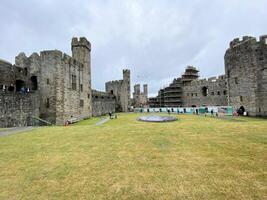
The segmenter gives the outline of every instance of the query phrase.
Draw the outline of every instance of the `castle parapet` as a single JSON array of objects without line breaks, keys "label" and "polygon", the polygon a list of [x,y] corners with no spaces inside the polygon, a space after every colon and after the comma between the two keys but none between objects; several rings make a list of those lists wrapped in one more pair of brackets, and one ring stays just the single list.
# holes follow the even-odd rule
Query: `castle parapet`
[{"label": "castle parapet", "polygon": [[72,38],[72,42],[71,43],[72,49],[75,47],[81,47],[81,46],[85,47],[91,51],[91,44],[85,37],[81,37],[78,39],[77,37],[73,37],[75,38]]},{"label": "castle parapet", "polygon": [[241,40],[238,38],[236,38],[230,42],[230,48],[233,48],[243,44],[247,44],[249,41],[251,44],[255,44],[257,43],[257,39],[255,37],[249,36],[243,36],[242,40]]}]

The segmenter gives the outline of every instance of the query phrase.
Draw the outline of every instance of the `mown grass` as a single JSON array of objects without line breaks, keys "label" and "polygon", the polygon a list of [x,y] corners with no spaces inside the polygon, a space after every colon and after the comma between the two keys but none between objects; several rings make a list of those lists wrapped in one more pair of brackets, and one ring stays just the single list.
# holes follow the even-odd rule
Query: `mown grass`
[{"label": "mown grass", "polygon": [[101,126],[95,126],[97,118],[78,123],[74,126],[62,127],[49,127],[41,128],[20,134],[0,137],[0,199],[267,199],[267,121],[262,119],[244,118],[224,120],[207,117],[188,115],[178,115],[179,121],[168,123],[148,123],[135,121],[140,114],[120,114],[117,119],[111,120]]}]

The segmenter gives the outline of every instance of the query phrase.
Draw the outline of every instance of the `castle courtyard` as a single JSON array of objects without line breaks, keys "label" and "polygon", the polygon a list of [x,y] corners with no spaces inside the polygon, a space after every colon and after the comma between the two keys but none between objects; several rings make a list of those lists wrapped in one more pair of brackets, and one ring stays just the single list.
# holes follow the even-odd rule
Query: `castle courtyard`
[{"label": "castle courtyard", "polygon": [[117,119],[112,119],[100,125],[95,125],[103,119],[96,117],[67,126],[55,126],[38,128],[28,131],[0,137],[0,199],[153,199],[267,199],[267,139],[266,135],[267,121],[263,119],[246,117],[214,118],[194,115],[176,114],[170,115],[177,117],[177,121],[165,123],[148,123],[135,120],[140,116],[149,114],[139,113],[120,113]]}]

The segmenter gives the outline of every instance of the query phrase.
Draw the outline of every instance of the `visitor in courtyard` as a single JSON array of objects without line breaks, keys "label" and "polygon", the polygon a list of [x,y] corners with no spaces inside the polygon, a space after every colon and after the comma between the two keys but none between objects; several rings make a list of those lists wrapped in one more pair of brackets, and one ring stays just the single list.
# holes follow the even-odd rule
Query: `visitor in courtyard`
[{"label": "visitor in courtyard", "polygon": [[211,117],[215,116],[214,115],[214,112],[212,108],[211,113]]},{"label": "visitor in courtyard", "polygon": [[112,119],[112,113],[110,111],[109,114],[110,119]]}]

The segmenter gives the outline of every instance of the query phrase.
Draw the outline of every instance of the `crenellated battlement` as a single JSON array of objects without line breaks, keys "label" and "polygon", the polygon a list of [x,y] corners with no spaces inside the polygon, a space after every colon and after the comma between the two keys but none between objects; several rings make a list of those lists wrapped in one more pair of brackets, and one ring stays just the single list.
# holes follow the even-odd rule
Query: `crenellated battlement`
[{"label": "crenellated battlement", "polygon": [[44,50],[46,51],[41,51],[40,53],[40,57],[44,58],[45,57],[58,57],[62,58],[63,57],[63,53],[61,51],[57,50]]},{"label": "crenellated battlement", "polygon": [[108,85],[113,84],[122,84],[123,82],[123,80],[114,80],[106,82],[106,84],[110,84]]},{"label": "crenellated battlement", "polygon": [[209,85],[210,84],[219,83],[223,81],[225,81],[225,75],[219,75],[221,76],[216,77],[218,76],[211,77],[207,79],[205,78],[197,80],[194,80],[187,84],[187,86],[193,86],[205,84]]},{"label": "crenellated battlement", "polygon": [[86,47],[90,52],[91,50],[91,44],[85,37],[81,37],[78,39],[77,37],[73,37],[72,40],[71,44],[72,48],[72,51],[74,47],[83,47],[81,46]]},{"label": "crenellated battlement", "polygon": [[247,44],[251,45],[258,44],[262,43],[260,44],[265,44],[266,46],[267,42],[267,35],[263,35],[259,37],[259,39],[258,41],[256,37],[248,36],[243,36],[242,39],[238,38],[236,38],[230,42],[230,48],[233,48],[244,45],[249,45]]}]

